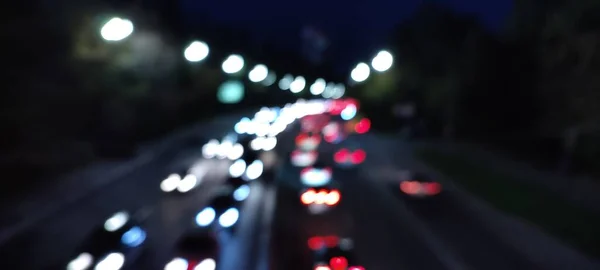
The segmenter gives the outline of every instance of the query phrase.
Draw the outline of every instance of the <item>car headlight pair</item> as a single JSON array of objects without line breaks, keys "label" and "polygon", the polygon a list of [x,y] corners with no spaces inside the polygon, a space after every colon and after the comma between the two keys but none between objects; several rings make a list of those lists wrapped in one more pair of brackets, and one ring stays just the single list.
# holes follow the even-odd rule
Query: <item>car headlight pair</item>
[{"label": "car headlight pair", "polygon": [[[122,253],[114,252],[107,255],[97,262],[93,270],[118,270],[122,268],[125,262],[125,257]],[[78,257],[72,260],[67,266],[67,270],[83,270],[90,269],[94,261],[94,259],[92,255],[88,253],[81,253]]]}]

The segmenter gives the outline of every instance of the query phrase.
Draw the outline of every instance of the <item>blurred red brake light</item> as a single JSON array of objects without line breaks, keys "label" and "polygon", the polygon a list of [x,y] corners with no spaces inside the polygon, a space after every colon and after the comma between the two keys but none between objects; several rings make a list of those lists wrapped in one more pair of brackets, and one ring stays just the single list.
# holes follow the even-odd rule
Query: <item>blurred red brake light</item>
[{"label": "blurred red brake light", "polygon": [[338,151],[334,154],[334,161],[338,163],[341,163],[345,161],[348,157],[349,153],[348,149],[345,149],[345,148]]},{"label": "blurred red brake light", "polygon": [[366,153],[364,150],[360,149],[352,153],[351,160],[353,164],[358,164],[364,162],[364,161],[366,158]]},{"label": "blurred red brake light", "polygon": [[436,195],[440,193],[441,191],[441,185],[438,183],[425,183],[423,184],[422,184],[425,191],[428,195]]},{"label": "blurred red brake light", "polygon": [[318,250],[324,247],[325,245],[325,241],[323,238],[323,237],[316,236],[314,237],[309,238],[308,243],[309,248],[312,250]]},{"label": "blurred red brake light", "polygon": [[331,266],[333,270],[346,270],[346,269],[348,266],[348,261],[345,257],[339,256],[341,257],[334,257],[330,259],[330,266]]},{"label": "blurred red brake light", "polygon": [[369,131],[371,126],[371,122],[369,119],[365,118],[362,118],[355,126],[355,132],[361,134],[363,134]]}]

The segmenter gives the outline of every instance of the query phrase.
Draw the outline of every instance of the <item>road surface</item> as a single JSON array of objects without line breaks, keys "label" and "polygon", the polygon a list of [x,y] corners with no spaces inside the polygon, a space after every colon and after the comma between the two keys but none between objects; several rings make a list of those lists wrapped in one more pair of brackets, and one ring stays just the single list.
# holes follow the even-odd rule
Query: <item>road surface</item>
[{"label": "road surface", "polygon": [[[411,168],[413,161],[405,143],[372,134],[351,138],[348,142],[361,146],[367,153],[367,161],[360,167],[348,170],[334,169],[334,178],[342,183],[342,203],[330,212],[319,216],[310,215],[299,202],[298,177],[299,169],[290,167],[285,154],[292,150],[294,130],[281,135],[276,153],[281,157],[274,186],[258,182],[253,183],[250,197],[243,206],[239,228],[234,237],[224,242],[221,270],[264,270],[269,269],[280,270],[311,269],[306,241],[310,236],[332,234],[353,238],[357,259],[368,269],[394,270],[401,269],[476,269],[538,269],[501,242],[490,232],[479,226],[449,197],[441,197],[432,204],[413,203],[400,198],[394,173]],[[123,209],[132,211],[141,209],[150,213],[146,223],[149,251],[140,263],[139,269],[161,269],[170,258],[171,248],[178,237],[193,225],[193,217],[207,202],[214,190],[225,180],[228,162],[219,160],[203,160],[200,156],[200,146],[189,145],[159,158],[102,188],[21,232],[0,248],[1,269],[49,269],[50,264],[58,269],[91,229],[112,213]],[[187,196],[166,196],[159,190],[159,183],[166,175],[191,166],[204,166],[212,169],[200,188]],[[324,146],[320,154],[329,159],[336,147]],[[228,130],[218,130],[223,134]]]}]

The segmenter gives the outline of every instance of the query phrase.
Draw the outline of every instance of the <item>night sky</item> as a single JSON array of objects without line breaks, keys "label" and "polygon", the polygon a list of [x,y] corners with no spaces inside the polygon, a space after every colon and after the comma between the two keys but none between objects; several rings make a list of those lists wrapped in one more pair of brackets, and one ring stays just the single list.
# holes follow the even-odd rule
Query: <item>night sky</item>
[{"label": "night sky", "polygon": [[[300,28],[304,26],[314,26],[326,34],[333,46],[338,47],[345,47],[343,56],[336,60],[343,66],[353,65],[354,62],[367,60],[379,47],[384,45],[386,36],[395,25],[411,16],[421,2],[426,0],[353,0],[347,1],[315,0],[293,1],[269,0],[243,0],[213,1],[181,0],[183,8],[187,14],[194,13],[207,14],[215,20],[236,27],[245,28],[258,38],[274,41],[281,46],[295,48],[300,39]],[[460,13],[474,14],[491,31],[497,31],[502,28],[506,17],[510,12],[512,7],[512,0],[435,0],[431,1],[448,7]]]}]

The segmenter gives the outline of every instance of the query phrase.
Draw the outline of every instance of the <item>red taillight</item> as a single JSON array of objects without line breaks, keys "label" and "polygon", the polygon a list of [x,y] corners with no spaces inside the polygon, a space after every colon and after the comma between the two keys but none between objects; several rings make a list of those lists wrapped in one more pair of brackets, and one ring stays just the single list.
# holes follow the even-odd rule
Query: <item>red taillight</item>
[{"label": "red taillight", "polygon": [[311,250],[319,250],[324,247],[325,247],[325,242],[323,238],[321,237],[316,236],[314,237],[309,238],[308,243],[308,245]]},{"label": "red taillight", "polygon": [[305,139],[309,137],[305,134],[300,134],[296,137],[295,141],[296,139],[296,142],[300,142]]},{"label": "red taillight", "polygon": [[359,134],[363,134],[369,131],[371,126],[371,123],[369,119],[365,118],[362,118],[355,126],[355,132]]},{"label": "red taillight", "polygon": [[339,241],[339,238],[336,236],[326,236],[325,238],[324,236],[324,241],[325,245],[329,248],[333,248],[337,246]]},{"label": "red taillight", "polygon": [[412,181],[404,181],[400,183],[400,187],[401,191],[407,194],[412,195],[418,193],[420,190],[420,185],[418,182]]},{"label": "red taillight", "polygon": [[348,262],[346,258],[341,256],[339,257],[334,257],[330,259],[330,265],[333,270],[346,270],[346,269],[348,266]]},{"label": "red taillight", "polygon": [[192,260],[188,260],[188,264],[187,264],[188,266],[186,270],[194,270],[194,269],[199,262],[199,261]]},{"label": "red taillight", "polygon": [[425,191],[428,195],[436,195],[440,193],[441,191],[441,185],[438,183],[426,183],[422,184],[422,186]]},{"label": "red taillight", "polygon": [[363,162],[366,158],[366,152],[362,150],[359,149],[359,150],[354,151],[351,156],[351,162],[354,164],[359,164]]},{"label": "red taillight", "polygon": [[329,134],[324,134],[324,138],[328,143],[332,143],[333,142],[337,139],[338,135],[337,133],[331,133]]},{"label": "red taillight", "polygon": [[338,163],[340,163],[345,162],[348,157],[349,153],[348,149],[342,149],[338,151],[334,154],[334,161]]}]

